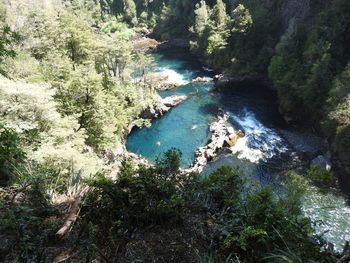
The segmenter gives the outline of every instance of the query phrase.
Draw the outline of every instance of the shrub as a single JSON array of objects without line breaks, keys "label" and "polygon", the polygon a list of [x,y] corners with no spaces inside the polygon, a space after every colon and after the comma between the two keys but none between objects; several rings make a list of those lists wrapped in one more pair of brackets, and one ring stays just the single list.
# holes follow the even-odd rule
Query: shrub
[{"label": "shrub", "polygon": [[129,162],[125,161],[116,180],[109,179],[102,175],[96,179],[88,182],[94,189],[88,198],[84,210],[84,223],[90,222],[96,230],[96,235],[92,236],[92,241],[101,244],[111,243],[117,245],[122,243],[136,228],[145,227],[154,224],[165,224],[169,222],[178,222],[181,218],[184,201],[181,194],[182,188],[178,186],[176,176],[178,169],[179,158],[178,151],[170,150],[165,155],[161,162],[161,166],[154,168],[146,168],[142,167],[138,169],[133,168]]},{"label": "shrub", "polygon": [[307,177],[312,180],[316,183],[322,185],[320,186],[329,187],[334,186],[334,177],[333,173],[324,169],[323,169],[319,166],[313,166],[307,170]]}]

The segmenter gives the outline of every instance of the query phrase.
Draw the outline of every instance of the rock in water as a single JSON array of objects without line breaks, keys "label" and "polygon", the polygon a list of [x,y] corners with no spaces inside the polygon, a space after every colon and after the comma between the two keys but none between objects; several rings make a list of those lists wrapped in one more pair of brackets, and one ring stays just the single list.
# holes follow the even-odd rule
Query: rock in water
[{"label": "rock in water", "polygon": [[198,77],[194,79],[193,78],[192,82],[202,82],[207,83],[205,82],[210,82],[213,80],[211,78],[205,77]]},{"label": "rock in water", "polygon": [[210,126],[210,131],[212,135],[208,142],[206,146],[198,148],[195,154],[195,161],[187,171],[190,172],[201,172],[207,163],[215,158],[219,151],[225,147],[231,147],[237,142],[238,138],[245,136],[242,131],[237,131],[226,121],[229,119],[229,115],[224,113],[221,109],[219,112],[217,116]]},{"label": "rock in water", "polygon": [[167,107],[171,108],[176,106],[188,98],[187,97],[186,95],[178,95],[180,96],[174,95],[174,96],[170,96],[163,99],[162,98],[162,103]]},{"label": "rock in water", "polygon": [[176,106],[188,98],[184,95],[179,96],[173,95],[175,96],[170,96],[163,99],[160,96],[157,101],[148,107],[140,114],[140,118],[147,119],[154,119],[158,118],[162,116],[172,108]]}]

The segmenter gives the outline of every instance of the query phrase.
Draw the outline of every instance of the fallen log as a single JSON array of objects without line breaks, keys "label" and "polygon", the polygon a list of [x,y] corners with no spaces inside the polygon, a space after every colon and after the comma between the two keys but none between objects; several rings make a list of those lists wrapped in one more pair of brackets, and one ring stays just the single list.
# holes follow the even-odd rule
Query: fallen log
[{"label": "fallen log", "polygon": [[56,233],[56,237],[57,237],[60,239],[64,237],[70,230],[73,224],[74,224],[78,217],[83,204],[83,201],[86,195],[90,190],[89,186],[88,188],[84,189],[74,202],[72,206],[71,210],[63,225]]}]

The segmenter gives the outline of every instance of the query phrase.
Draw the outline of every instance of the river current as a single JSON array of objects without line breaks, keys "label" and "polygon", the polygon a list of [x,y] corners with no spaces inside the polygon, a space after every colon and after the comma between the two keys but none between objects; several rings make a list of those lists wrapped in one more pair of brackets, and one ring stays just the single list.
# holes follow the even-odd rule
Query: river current
[{"label": "river current", "polygon": [[[220,107],[230,115],[229,122],[236,129],[241,129],[245,134],[231,149],[232,153],[223,153],[205,167],[202,174],[206,175],[222,165],[238,166],[263,185],[268,184],[277,185],[282,172],[293,170],[302,170],[310,161],[298,152],[283,136],[283,131],[293,132],[284,121],[278,111],[277,100],[275,94],[263,87],[252,87],[248,89],[217,93],[213,91],[213,83],[192,83],[191,81],[198,77],[213,77],[213,73],[210,69],[203,67],[197,59],[186,51],[180,50],[166,52],[153,54],[156,64],[155,71],[167,74],[170,80],[181,85],[173,90],[158,92],[161,97],[186,94],[188,99],[157,120],[153,121],[151,126],[136,130],[129,135],[126,145],[127,149],[144,157],[152,162],[165,151],[173,147],[178,148],[182,153],[182,166],[187,168],[194,160],[194,154],[197,148],[205,145],[210,137],[209,126]],[[321,194],[316,187],[309,187],[303,199],[303,207],[305,214],[318,224],[316,228],[319,234],[324,234],[325,239],[334,244],[337,249],[341,249],[346,240],[350,240],[350,209],[344,197],[335,190],[326,194]],[[310,143],[301,136],[299,143]]]}]

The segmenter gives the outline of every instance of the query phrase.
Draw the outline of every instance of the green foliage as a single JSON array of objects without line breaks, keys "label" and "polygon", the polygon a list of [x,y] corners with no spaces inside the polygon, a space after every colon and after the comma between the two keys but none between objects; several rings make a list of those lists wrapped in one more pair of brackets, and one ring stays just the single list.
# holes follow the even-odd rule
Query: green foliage
[{"label": "green foliage", "polygon": [[[161,164],[160,168],[142,168],[137,169],[133,168],[129,162],[124,162],[117,179],[113,180],[103,177],[101,177],[89,183],[95,188],[87,200],[84,214],[84,221],[92,223],[97,232],[92,241],[100,245],[113,244],[117,246],[123,243],[124,239],[131,235],[136,228],[143,227],[153,224],[165,224],[169,221],[173,222],[177,222],[181,217],[184,201],[181,196],[182,188],[177,186],[177,173],[178,153],[173,150],[167,152]],[[160,172],[166,171],[165,175]]]},{"label": "green foliage", "polygon": [[22,149],[20,143],[19,138],[17,134],[14,130],[6,128],[0,123],[0,186],[4,186],[8,184],[11,178],[16,166],[24,160],[25,154]]},{"label": "green foliage", "polygon": [[[97,151],[118,146],[118,138],[122,137],[126,128],[153,99],[153,94],[150,90],[130,84],[132,72],[132,47],[129,43],[129,39],[134,35],[134,31],[118,19],[112,19],[103,25],[101,33],[95,24],[88,24],[100,21],[98,8],[93,10],[94,3],[90,1],[84,1],[76,0],[70,6],[40,5],[31,7],[27,10],[17,9],[15,15],[27,22],[20,30],[24,37],[23,45],[27,46],[26,50],[18,50],[20,56],[14,60],[7,60],[6,65],[13,77],[17,79],[22,78],[39,83],[44,80],[53,88],[50,96],[55,93],[55,103],[46,97],[51,102],[41,104],[26,100],[26,96],[31,97],[31,91],[25,89],[25,95],[18,88],[16,94],[10,94],[22,99],[16,101],[16,108],[7,103],[1,106],[6,115],[7,123],[21,132],[25,131],[26,135],[30,133],[36,136],[52,127],[53,123],[46,118],[48,108],[58,119],[56,108],[65,119],[71,121],[75,119],[79,126],[72,124],[72,128],[77,132],[77,137],[83,136],[86,144],[93,147]],[[132,0],[124,5],[128,9],[133,9]],[[39,101],[43,101],[39,94],[35,94]],[[21,70],[25,63],[28,69]],[[14,93],[9,91],[4,87],[7,94]],[[145,69],[147,60],[142,64]],[[33,90],[39,90],[36,85]],[[12,82],[10,86],[17,86]],[[43,94],[49,94],[46,90]],[[40,7],[45,8],[43,12]]]},{"label": "green foliage", "polygon": [[350,143],[350,137],[349,133],[350,127],[350,94],[350,66],[348,65],[341,74],[338,75],[335,79],[329,93],[330,96],[327,102],[327,108],[328,115],[324,117],[322,124],[323,129],[326,134],[331,137],[334,137],[337,148],[338,148],[339,156],[344,163],[347,164],[350,162],[350,153],[349,149]]},{"label": "green foliage", "polygon": [[200,186],[204,189],[205,193],[211,197],[215,203],[221,207],[233,205],[236,205],[240,198],[241,192],[238,186],[242,186],[244,183],[244,177],[242,173],[239,169],[239,167],[232,169],[231,167],[223,166],[215,171],[209,176],[203,179]]},{"label": "green foliage", "polygon": [[240,4],[233,10],[234,18],[232,21],[232,32],[246,33],[249,29],[253,23],[253,22],[249,9],[248,9],[242,4]]},{"label": "green foliage", "polygon": [[[263,258],[270,253],[276,253],[281,250],[287,250],[297,255],[305,262],[312,259],[318,262],[327,262],[333,257],[326,252],[323,253],[319,251],[323,244],[323,240],[317,240],[313,235],[311,223],[309,219],[303,217],[298,200],[295,195],[287,195],[283,197],[279,197],[274,194],[271,188],[267,187],[253,191],[246,188],[247,186],[241,178],[238,168],[235,171],[228,167],[224,167],[214,172],[214,178],[209,186],[205,184],[205,193],[216,200],[224,200],[224,206],[215,212],[214,216],[214,237],[217,241],[219,245],[218,253],[225,258],[235,255],[244,262],[251,260],[255,262],[263,262]],[[227,184],[229,174],[237,178],[234,183]],[[217,194],[218,192],[222,197],[218,199]],[[208,191],[212,186],[214,191]]]},{"label": "green foliage", "polygon": [[[0,29],[0,63],[3,63],[4,58],[8,57],[12,58],[16,56],[16,52],[13,48],[14,43],[18,42],[20,39],[20,35],[16,32],[12,31],[9,26],[0,24],[1,28]],[[7,74],[5,70],[1,67],[0,70],[0,74],[6,76]]]},{"label": "green foliage", "polygon": [[124,12],[125,20],[130,23],[134,25],[137,25],[137,19],[136,6],[134,2],[134,0],[123,0],[124,8]]},{"label": "green foliage", "polygon": [[156,167],[159,171],[161,174],[169,176],[171,175],[175,175],[179,172],[182,153],[177,149],[173,148],[165,152],[163,157],[159,159],[156,160]]},{"label": "green foliage", "polygon": [[334,177],[333,173],[324,169],[320,168],[320,166],[313,166],[307,170],[307,177],[316,183],[317,183],[323,186],[324,187],[330,187],[334,186]]},{"label": "green foliage", "polygon": [[84,178],[95,173],[102,168],[102,162],[93,151],[84,151],[86,141],[87,137],[84,128],[77,131],[79,127],[79,123],[72,117],[61,117],[56,108],[57,104],[53,100],[53,91],[44,85],[30,84],[19,81],[13,81],[2,78],[0,81],[0,97],[2,102],[0,105],[0,111],[3,117],[3,121],[6,126],[15,129],[21,138],[23,146],[28,153],[28,157],[40,163],[45,166],[53,168],[61,173],[61,175],[73,172],[79,172]]},{"label": "green foliage", "polygon": [[[16,193],[14,197],[0,198],[0,212],[2,215],[0,219],[0,229],[3,242],[0,248],[0,260],[12,259],[16,262],[24,262],[30,260],[37,260],[35,261],[45,260],[46,249],[52,241],[60,223],[59,220],[55,222],[48,217],[55,215],[55,211],[51,208],[49,196],[45,192],[43,182],[40,177],[36,177],[29,180],[27,174],[27,183],[20,187],[13,187]],[[17,194],[18,198],[14,199]]]}]

